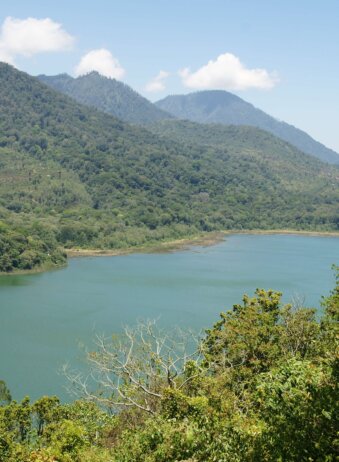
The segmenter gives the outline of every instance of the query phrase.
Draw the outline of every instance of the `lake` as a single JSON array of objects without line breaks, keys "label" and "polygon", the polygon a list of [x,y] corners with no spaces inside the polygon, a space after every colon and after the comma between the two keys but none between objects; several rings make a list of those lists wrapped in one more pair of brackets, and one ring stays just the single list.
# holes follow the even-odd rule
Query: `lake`
[{"label": "lake", "polygon": [[189,250],[160,254],[136,254],[114,257],[95,257],[71,259],[66,269],[38,274],[0,277],[0,355],[0,378],[6,381],[15,399],[21,399],[26,393],[33,399],[45,394],[56,394],[67,400],[67,395],[64,389],[65,379],[59,372],[61,366],[67,362],[76,367],[84,367],[84,347],[91,347],[95,334],[120,332],[124,324],[132,325],[139,319],[158,319],[159,324],[166,327],[176,325],[198,329],[208,327],[218,320],[218,313],[241,301],[243,293],[252,294],[257,287],[282,291],[286,302],[296,299],[321,310],[320,303],[322,295],[327,295],[334,286],[334,277],[330,265],[339,263],[339,239],[335,237],[318,237],[294,235],[231,235],[219,244],[209,247],[193,247]]}]

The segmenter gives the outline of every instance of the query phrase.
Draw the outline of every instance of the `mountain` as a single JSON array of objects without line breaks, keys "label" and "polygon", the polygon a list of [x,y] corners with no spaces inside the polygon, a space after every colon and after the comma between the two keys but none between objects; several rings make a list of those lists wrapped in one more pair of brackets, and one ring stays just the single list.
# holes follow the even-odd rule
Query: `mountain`
[{"label": "mountain", "polygon": [[66,74],[51,76],[42,75],[38,76],[40,80],[54,89],[66,94],[79,102],[98,109],[130,123],[145,124],[160,120],[174,118],[170,114],[156,107],[156,106],[133,90],[127,85],[114,79],[104,77],[96,72],[92,72],[86,75],[74,78]]},{"label": "mountain", "polygon": [[38,80],[6,64],[0,65],[0,270],[29,269],[45,263],[58,265],[63,258],[60,249],[72,247],[116,249],[144,246],[171,239],[186,237],[213,230],[274,229],[287,229],[338,230],[339,170],[300,152],[287,143],[255,128],[239,127],[224,136],[223,142],[218,145],[193,143],[156,134],[141,127],[130,125],[99,111],[80,104],[68,97],[53,90]]},{"label": "mountain", "polygon": [[279,121],[235,95],[226,91],[218,90],[204,91],[193,93],[186,95],[177,95],[169,96],[155,103],[157,107],[167,112],[180,119],[185,119],[201,123],[213,123],[229,125],[248,125],[257,127],[266,130],[284,140],[290,143],[302,151],[318,158],[326,162],[334,164],[339,164],[339,154],[311,138],[308,134],[297,128],[284,122]]},{"label": "mountain", "polygon": [[[264,130],[249,126],[213,124],[201,124],[187,120],[166,120],[149,125],[148,129],[161,138],[178,142],[190,146],[202,147],[216,149],[222,149],[228,154],[230,146],[233,153],[246,153],[253,155],[260,153],[258,157],[258,162],[269,162],[270,168],[275,168],[276,172],[279,172],[280,179],[289,182],[292,177],[300,172],[301,165],[303,165],[302,169],[305,173],[305,168],[313,168],[315,162],[320,163],[315,158],[299,151],[292,145],[286,142]],[[339,173],[339,167],[333,166],[333,171]]]}]

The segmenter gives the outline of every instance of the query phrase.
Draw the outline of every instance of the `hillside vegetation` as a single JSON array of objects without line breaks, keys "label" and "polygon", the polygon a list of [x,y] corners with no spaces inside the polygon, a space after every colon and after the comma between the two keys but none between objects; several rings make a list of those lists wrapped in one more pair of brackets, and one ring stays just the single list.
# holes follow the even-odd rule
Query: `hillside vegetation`
[{"label": "hillside vegetation", "polygon": [[312,138],[308,134],[293,126],[274,118],[235,95],[226,91],[216,90],[198,92],[185,95],[171,95],[155,103],[157,107],[167,112],[180,119],[186,119],[201,123],[211,123],[229,125],[249,125],[263,129],[290,143],[302,151],[332,164],[339,164],[339,154],[323,145]]},{"label": "hillside vegetation", "polygon": [[66,74],[51,76],[42,75],[38,76],[41,81],[53,88],[73,98],[79,102],[98,109],[130,123],[141,124],[146,124],[160,120],[173,118],[172,115],[162,110],[140,95],[127,85],[115,79],[105,77],[94,71],[86,75],[74,78]]},{"label": "hillside vegetation", "polygon": [[[229,311],[221,313],[220,318],[200,339],[196,338],[197,350],[193,349],[194,340],[190,336],[188,343],[183,333],[171,336],[168,331],[158,331],[152,322],[127,329],[125,335],[115,336],[98,344],[98,350],[87,353],[92,380],[81,377],[78,373],[71,375],[73,391],[80,387],[83,398],[70,404],[61,404],[57,397],[43,397],[32,404],[27,396],[20,404],[12,400],[4,381],[0,381],[0,459],[4,462],[228,462],[265,462],[280,461],[297,462],[336,461],[339,449],[337,429],[338,402],[338,363],[339,279],[331,295],[324,302],[324,315],[318,322],[313,309],[281,304],[281,293],[258,289],[253,297],[246,296]],[[192,349],[181,350],[185,341]]]},{"label": "hillside vegetation", "polygon": [[[115,249],[149,245],[156,242],[195,235],[199,233],[218,230],[273,229],[281,228],[332,231],[338,230],[339,177],[337,168],[329,166],[301,153],[290,145],[259,130],[238,127],[230,129],[221,135],[223,142],[210,144],[203,140],[209,129],[196,125],[192,133],[193,143],[184,135],[160,136],[142,128],[131,126],[106,114],[79,104],[70,98],[52,90],[37,80],[5,64],[0,64],[0,213],[5,226],[0,229],[0,241],[5,239],[3,230],[7,226],[20,234],[49,245],[58,253],[57,247],[74,247]],[[6,264],[0,267],[1,272],[21,268],[16,259],[5,249]],[[44,257],[50,261],[52,253],[48,252]]]}]

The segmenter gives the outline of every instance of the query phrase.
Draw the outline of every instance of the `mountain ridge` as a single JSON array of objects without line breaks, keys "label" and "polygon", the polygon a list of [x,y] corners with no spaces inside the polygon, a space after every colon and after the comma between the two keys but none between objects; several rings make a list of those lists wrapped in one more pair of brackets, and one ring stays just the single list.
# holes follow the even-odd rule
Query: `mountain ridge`
[{"label": "mountain ridge", "polygon": [[41,75],[36,76],[38,79],[52,88],[65,94],[73,98],[80,103],[96,108],[129,123],[145,124],[160,120],[173,118],[173,116],[158,108],[152,103],[138,93],[126,84],[115,79],[105,77],[95,71],[93,71],[85,75],[74,78],[65,73],[53,76]]},{"label": "mountain ridge", "polygon": [[204,123],[217,123],[227,125],[251,125],[265,130],[292,144],[302,151],[314,156],[328,163],[339,164],[339,154],[315,140],[305,132],[285,122],[279,120],[267,114],[263,111],[234,94],[221,90],[208,90],[187,94],[189,95],[170,95],[154,103],[158,107],[170,113],[177,118],[190,120],[195,122]]}]

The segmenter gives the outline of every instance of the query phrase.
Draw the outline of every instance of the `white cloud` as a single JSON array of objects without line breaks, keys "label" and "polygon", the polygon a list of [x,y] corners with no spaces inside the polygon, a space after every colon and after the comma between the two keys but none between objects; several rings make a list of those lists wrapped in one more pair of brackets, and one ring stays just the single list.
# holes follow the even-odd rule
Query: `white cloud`
[{"label": "white cloud", "polygon": [[0,59],[8,62],[13,63],[15,57],[20,56],[29,57],[36,54],[46,52],[51,52],[67,50],[71,48],[74,42],[74,38],[63,29],[61,24],[55,22],[49,18],[41,19],[32,18],[22,19],[7,17],[1,26],[0,39]]},{"label": "white cloud", "polygon": [[188,67],[179,71],[179,74],[182,78],[183,84],[187,87],[197,89],[214,89],[237,90],[244,90],[252,88],[267,89],[273,88],[278,81],[277,73],[270,73],[263,69],[247,69],[237,56],[230,53],[219,55],[215,61],[211,60],[195,72],[191,72]]},{"label": "white cloud", "polygon": [[161,70],[156,77],[155,77],[146,85],[145,90],[148,92],[153,92],[153,93],[162,91],[165,89],[165,85],[164,81],[169,75],[169,73],[165,71]]},{"label": "white cloud", "polygon": [[102,75],[110,78],[121,79],[125,73],[125,69],[120,65],[119,61],[115,58],[113,56],[109,50],[103,48],[101,49],[92,50],[82,57],[78,65],[76,66],[75,71],[76,76],[83,75],[88,73],[92,71],[97,71]]}]

